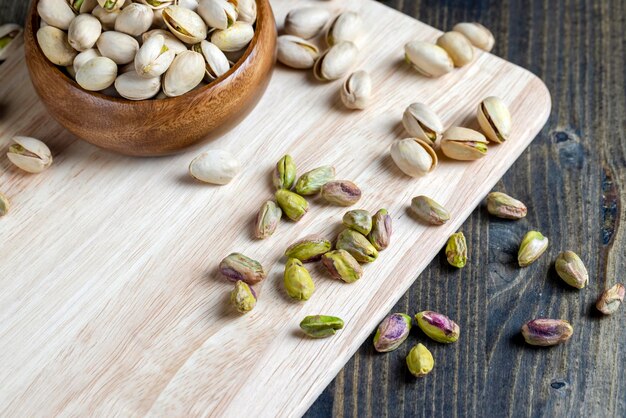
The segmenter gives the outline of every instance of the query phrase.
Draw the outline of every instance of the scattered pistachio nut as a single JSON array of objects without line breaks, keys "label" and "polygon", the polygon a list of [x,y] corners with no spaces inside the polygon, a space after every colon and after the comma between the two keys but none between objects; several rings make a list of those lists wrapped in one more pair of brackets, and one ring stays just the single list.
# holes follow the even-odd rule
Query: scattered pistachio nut
[{"label": "scattered pistachio nut", "polygon": [[470,63],[474,57],[474,50],[472,44],[464,35],[459,32],[452,31],[450,32],[446,32],[437,39],[436,43],[448,53],[453,62],[456,67],[461,67]]},{"label": "scattered pistachio nut", "polygon": [[234,24],[238,18],[238,12],[234,4],[225,0],[199,0],[197,8],[197,13],[202,17],[209,27],[222,30],[226,29]]},{"label": "scattered pistachio nut", "polygon": [[72,65],[77,53],[69,43],[67,35],[64,31],[52,26],[47,26],[39,29],[36,35],[38,43],[45,57],[54,64],[62,66],[67,66]]},{"label": "scattered pistachio nut", "polygon": [[372,228],[373,221],[371,215],[367,210],[352,210],[345,213],[342,220],[343,224],[348,228],[352,229],[366,236],[369,234]]},{"label": "scattered pistachio nut", "polygon": [[362,277],[363,272],[362,268],[356,259],[348,252],[342,249],[326,252],[322,257],[322,263],[326,268],[332,277],[338,280],[341,280],[347,283],[353,283]]},{"label": "scattered pistachio nut", "polygon": [[372,228],[368,236],[369,240],[377,251],[382,251],[388,247],[392,233],[392,220],[386,209],[379,209],[372,218]]},{"label": "scattered pistachio nut", "polygon": [[450,214],[442,205],[430,198],[421,194],[420,196],[414,197],[411,202],[411,209],[418,219],[430,225],[444,225],[450,218]]},{"label": "scattered pistachio nut", "polygon": [[395,313],[386,317],[379,325],[373,340],[375,350],[379,352],[389,352],[398,348],[407,338],[412,327],[412,320],[410,316],[402,313]]},{"label": "scattered pistachio nut", "polygon": [[520,245],[518,256],[518,263],[520,267],[525,267],[535,262],[546,250],[548,246],[549,240],[538,231],[529,231],[524,237]]},{"label": "scattered pistachio nut", "polygon": [[290,67],[298,69],[308,69],[313,67],[319,55],[319,49],[313,44],[308,41],[293,35],[282,35],[278,37],[277,44],[277,57],[278,61]]},{"label": "scattered pistachio nut", "polygon": [[604,291],[597,301],[596,303],[596,307],[599,311],[605,315],[609,315],[615,313],[620,307],[624,299],[625,295],[625,288],[623,284],[619,283]]},{"label": "scattered pistachio nut", "polygon": [[433,146],[440,137],[443,131],[443,125],[437,114],[429,107],[422,103],[413,103],[407,107],[403,115],[402,123],[407,132],[413,137],[429,142]]},{"label": "scattered pistachio nut", "polygon": [[524,203],[504,193],[498,192],[491,192],[487,197],[487,208],[489,213],[500,218],[509,219],[513,219],[515,220],[524,218],[527,214],[527,208]]},{"label": "scattered pistachio nut", "polygon": [[305,39],[310,39],[318,35],[326,25],[330,17],[330,13],[326,9],[319,7],[302,7],[291,10],[285,17],[284,28],[285,33]]},{"label": "scattered pistachio nut", "polygon": [[205,61],[202,54],[190,50],[182,52],[176,56],[167,71],[163,79],[163,92],[169,97],[174,97],[182,95],[192,90],[201,83],[206,73]]},{"label": "scattered pistachio nut", "polygon": [[235,308],[238,312],[244,314],[252,310],[256,306],[257,298],[255,291],[246,283],[244,281],[238,280],[235,284],[230,296],[231,303]]},{"label": "scattered pistachio nut", "polygon": [[300,239],[288,247],[285,252],[285,256],[289,258],[295,258],[305,263],[309,262],[318,261],[322,256],[324,254],[331,250],[332,246],[330,241],[319,235],[310,235]]},{"label": "scattered pistachio nut", "polygon": [[284,272],[284,286],[287,293],[291,298],[302,301],[306,301],[311,297],[315,290],[314,283],[308,271],[304,266],[301,261],[295,258],[288,258]]},{"label": "scattered pistachio nut", "polygon": [[441,143],[441,151],[448,157],[456,160],[467,161],[476,160],[484,157],[487,153],[487,140],[484,135],[472,129],[460,127],[452,127],[444,132]]},{"label": "scattered pistachio nut", "polygon": [[276,203],[270,200],[263,204],[257,216],[255,224],[255,237],[259,239],[265,239],[273,235],[280,221],[282,215],[282,211]]},{"label": "scattered pistachio nut", "polygon": [[262,265],[257,261],[250,258],[240,253],[231,253],[220,262],[219,267],[219,272],[229,280],[234,282],[238,281],[242,281],[250,285],[253,285],[262,281],[266,278],[266,272]]},{"label": "scattered pistachio nut", "polygon": [[68,30],[71,22],[76,15],[69,3],[65,0],[39,0],[37,4],[37,13],[41,19],[51,26],[61,30]]},{"label": "scattered pistachio nut", "polygon": [[419,343],[411,349],[406,358],[406,363],[411,374],[416,377],[422,377],[431,372],[434,366],[434,358],[430,352],[423,344]]},{"label": "scattered pistachio nut", "polygon": [[300,323],[300,327],[307,336],[314,338],[324,338],[329,337],[335,334],[337,330],[342,329],[344,325],[344,321],[338,317],[323,315],[306,316]]},{"label": "scattered pistachio nut", "polygon": [[13,143],[9,148],[7,155],[8,159],[17,167],[29,173],[37,174],[47,169],[53,163],[53,158],[50,149],[40,140],[33,138],[21,136],[17,136],[13,138]]},{"label": "scattered pistachio nut", "polygon": [[368,105],[370,101],[372,93],[372,83],[370,75],[365,71],[358,71],[351,74],[345,81],[340,91],[340,96],[344,105],[350,109],[365,109]]},{"label": "scattered pistachio nut", "polygon": [[211,42],[224,52],[232,52],[241,50],[247,46],[254,36],[254,28],[249,23],[238,21],[226,29],[220,30],[216,30],[211,33]]},{"label": "scattered pistachio nut", "polygon": [[230,70],[230,64],[225,54],[215,45],[210,42],[203,40],[202,42],[193,46],[192,50],[202,54],[205,60],[206,68],[206,79],[210,81],[218,78]]},{"label": "scattered pistachio nut", "polygon": [[428,142],[418,138],[407,138],[405,139],[397,140],[390,146],[390,153],[394,162],[402,172],[411,177],[418,177],[423,176],[434,170],[438,163],[438,159],[434,150]]},{"label": "scattered pistachio nut", "polygon": [[23,28],[16,24],[4,24],[0,26],[0,62],[5,60],[15,51],[19,48],[18,43],[14,41],[23,33]]},{"label": "scattered pistachio nut", "polygon": [[293,159],[290,155],[284,155],[278,162],[273,172],[272,178],[274,186],[278,189],[291,189],[295,181],[297,171],[295,163]]},{"label": "scattered pistachio nut", "polygon": [[551,346],[559,344],[569,340],[573,333],[573,328],[569,322],[559,319],[549,319],[542,318],[538,319],[532,320],[523,325],[521,331],[526,343],[536,346]]},{"label": "scattered pistachio nut", "polygon": [[341,206],[350,206],[355,204],[360,200],[362,193],[358,186],[351,181],[343,180],[334,180],[336,181],[331,181],[324,184],[321,189],[321,195],[327,202]]},{"label": "scattered pistachio nut", "polygon": [[193,159],[189,166],[189,172],[192,177],[203,182],[219,185],[224,185],[230,182],[241,170],[241,166],[237,159],[230,152],[223,150],[209,150],[199,155]]},{"label": "scattered pistachio nut", "polygon": [[152,9],[146,5],[137,3],[132,3],[123,8],[115,22],[115,31],[122,32],[134,37],[140,36],[144,33],[149,30],[154,19],[154,13]]},{"label": "scattered pistachio nut", "polygon": [[456,24],[453,28],[453,30],[462,34],[476,47],[488,52],[491,51],[495,43],[494,35],[485,27],[479,23],[471,22],[463,22]]},{"label": "scattered pistachio nut", "polygon": [[146,78],[141,76],[134,71],[130,71],[118,76],[114,84],[117,91],[121,96],[129,100],[142,100],[149,99],[157,95],[161,88],[161,78],[158,76],[151,78]]},{"label": "scattered pistachio nut", "polygon": [[119,65],[127,64],[134,61],[136,55],[139,49],[139,45],[136,39],[129,35],[120,32],[112,31],[102,32],[96,44],[101,56],[109,58]]},{"label": "scattered pistachio nut", "polygon": [[378,256],[378,252],[376,249],[364,235],[351,229],[344,229],[338,236],[336,244],[336,249],[340,250],[344,250],[351,254],[358,262],[365,263],[369,263],[375,261]]},{"label": "scattered pistachio nut", "polygon": [[558,255],[555,262],[555,269],[560,278],[569,285],[578,289],[583,289],[588,284],[589,278],[588,272],[584,264],[578,255],[571,251],[565,251]]},{"label": "scattered pistachio nut", "polygon": [[405,59],[416,71],[428,77],[439,77],[453,70],[454,64],[447,52],[442,48],[436,45],[426,42],[417,40],[405,44]]},{"label": "scattered pistachio nut", "polygon": [[8,198],[2,193],[0,193],[0,217],[4,216],[9,212],[10,208],[10,202]]},{"label": "scattered pistachio nut", "polygon": [[196,44],[207,38],[207,26],[203,19],[195,12],[182,6],[170,5],[163,9],[162,16],[165,23],[172,33],[183,42],[189,44]]},{"label": "scattered pistachio nut", "polygon": [[277,202],[286,216],[291,220],[297,222],[308,212],[308,203],[304,197],[285,189],[280,189],[276,191],[275,196]]},{"label": "scattered pistachio nut", "polygon": [[321,81],[330,81],[338,79],[342,77],[349,72],[350,68],[353,66],[357,56],[358,50],[355,44],[349,41],[346,41],[335,44],[317,58],[313,68],[314,76]]},{"label": "scattered pistachio nut", "polygon": [[477,119],[482,130],[490,141],[498,143],[502,143],[509,139],[512,126],[511,116],[508,108],[501,98],[491,96],[484,99],[479,105],[477,111]]},{"label": "scattered pistachio nut", "polygon": [[319,193],[324,185],[335,178],[335,168],[332,166],[321,166],[305,173],[300,176],[295,184],[295,192],[302,196],[315,195]]},{"label": "scattered pistachio nut", "polygon": [[441,343],[452,343],[457,341],[460,335],[460,327],[453,321],[445,315],[431,311],[422,311],[415,315],[415,318],[420,329],[430,338]]},{"label": "scattered pistachio nut", "polygon": [[341,42],[356,42],[361,35],[362,27],[362,21],[360,17],[356,12],[346,11],[337,16],[328,27],[326,35],[326,40],[329,46],[335,45]]},{"label": "scattered pistachio nut", "polygon": [[448,263],[453,266],[458,268],[462,268],[466,265],[467,259],[467,246],[465,236],[461,231],[452,235],[448,240],[445,251]]}]

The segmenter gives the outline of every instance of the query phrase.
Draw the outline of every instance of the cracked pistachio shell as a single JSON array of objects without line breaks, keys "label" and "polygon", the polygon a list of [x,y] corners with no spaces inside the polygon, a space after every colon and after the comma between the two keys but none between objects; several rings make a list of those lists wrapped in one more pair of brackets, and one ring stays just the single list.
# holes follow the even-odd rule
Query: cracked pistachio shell
[{"label": "cracked pistachio shell", "polygon": [[304,263],[318,261],[322,255],[331,250],[332,246],[330,241],[319,235],[310,235],[296,241],[287,248],[284,253],[287,258],[296,258]]},{"label": "cracked pistachio shell", "polygon": [[372,228],[368,236],[369,240],[375,248],[379,251],[386,249],[388,247],[392,233],[392,220],[386,209],[381,209],[372,217]]},{"label": "cracked pistachio shell", "polygon": [[105,11],[110,12],[116,11],[121,9],[125,4],[127,0],[97,0],[98,3],[100,7],[102,7]]},{"label": "cracked pistachio shell", "polygon": [[278,189],[291,189],[295,181],[297,168],[293,159],[290,155],[284,155],[278,162],[275,167],[272,175],[272,179],[274,186]]},{"label": "cracked pistachio shell", "polygon": [[443,135],[440,146],[443,153],[448,157],[455,160],[468,161],[479,159],[483,157],[487,154],[487,140],[484,135],[472,129],[460,127],[450,127]]},{"label": "cracked pistachio shell", "polygon": [[422,377],[431,372],[434,366],[434,359],[431,353],[423,344],[420,343],[413,347],[407,356],[406,359],[407,366],[411,374],[416,377]]},{"label": "cracked pistachio shell", "polygon": [[374,337],[374,348],[379,352],[389,352],[398,348],[407,338],[412,327],[412,318],[408,315],[401,313],[395,313],[386,317],[380,324]]},{"label": "cracked pistachio shell", "polygon": [[200,0],[198,4],[197,13],[202,17],[209,27],[217,29],[225,29],[231,26],[235,22],[237,21],[238,15],[237,10],[233,4],[225,0]]},{"label": "cracked pistachio shell", "polygon": [[256,294],[252,288],[246,283],[240,280],[235,283],[234,288],[230,295],[231,303],[236,310],[240,313],[244,314],[254,309],[256,305],[257,299]]},{"label": "cracked pistachio shell", "polygon": [[350,109],[365,109],[370,101],[372,93],[372,81],[370,75],[365,71],[358,71],[351,74],[345,81],[340,92],[340,96],[345,106]]},{"label": "cracked pistachio shell", "polygon": [[342,329],[344,325],[344,321],[338,317],[323,315],[306,316],[300,323],[300,327],[307,336],[314,338],[324,338],[329,337],[335,334],[337,330]]},{"label": "cracked pistachio shell", "polygon": [[234,4],[238,12],[238,20],[248,23],[252,25],[255,23],[257,16],[257,9],[256,0],[228,0]]},{"label": "cracked pistachio shell", "polygon": [[365,210],[352,210],[345,213],[342,220],[343,224],[347,227],[367,236],[370,232],[372,228],[373,223],[371,214]]},{"label": "cracked pistachio shell", "polygon": [[448,239],[447,244],[445,250],[446,257],[449,264],[453,266],[458,268],[462,268],[466,265],[467,259],[467,246],[465,237],[462,231],[454,234]]},{"label": "cracked pistachio shell", "polygon": [[322,187],[327,183],[335,179],[335,168],[332,166],[321,166],[305,173],[300,176],[295,184],[295,192],[302,196],[316,195],[316,194],[320,193]]},{"label": "cracked pistachio shell", "polygon": [[47,59],[55,65],[66,66],[72,65],[74,59],[77,53],[71,46],[68,41],[67,34],[58,28],[51,26],[47,26],[37,30],[37,40],[40,47]]},{"label": "cracked pistachio shell", "polygon": [[53,158],[50,149],[40,140],[34,138],[19,136],[13,137],[13,143],[9,148],[7,155],[8,159],[16,166],[21,169],[30,173],[37,174],[47,169],[53,163]]},{"label": "cracked pistachio shell", "polygon": [[507,195],[507,194],[499,192],[491,192],[487,197],[487,208],[489,213],[495,216],[505,219],[511,219],[515,220],[523,218],[527,215],[527,208],[524,203]]},{"label": "cracked pistachio shell", "polygon": [[287,293],[291,298],[302,301],[306,301],[311,297],[315,290],[314,283],[308,271],[304,266],[301,261],[295,258],[288,258],[284,272],[284,286]]},{"label": "cracked pistachio shell", "polygon": [[161,77],[146,78],[141,76],[134,71],[131,71],[126,73],[119,75],[115,81],[115,88],[120,95],[125,98],[131,100],[142,100],[149,99],[157,95],[161,88]]},{"label": "cracked pistachio shell", "polygon": [[510,113],[505,103],[499,97],[491,96],[483,100],[479,105],[477,111],[477,119],[481,128],[489,140],[498,143],[503,143],[510,137],[512,121]]},{"label": "cracked pistachio shell", "polygon": [[446,51],[442,48],[436,45],[422,41],[411,41],[405,45],[405,58],[410,65],[418,72],[428,77],[439,77],[451,71],[454,67],[454,63]]},{"label": "cracked pistachio shell", "polygon": [[135,37],[141,35],[151,28],[154,17],[154,14],[152,9],[146,5],[134,3],[128,6],[123,8],[115,23],[115,30]]},{"label": "cracked pistachio shell", "polygon": [[280,189],[275,192],[275,197],[284,214],[291,220],[297,222],[308,212],[308,203],[304,197],[285,189]]},{"label": "cracked pistachio shell", "polygon": [[169,97],[177,97],[190,91],[200,84],[204,78],[206,73],[206,67],[204,58],[202,54],[192,51],[184,51],[176,56],[165,74],[163,84],[163,91]]},{"label": "cracked pistachio shell", "polygon": [[584,264],[578,255],[571,251],[565,251],[558,255],[555,262],[555,269],[560,278],[569,285],[578,289],[582,289],[588,284],[589,278],[588,272]]},{"label": "cracked pistachio shell", "polygon": [[535,262],[546,250],[548,246],[549,240],[538,231],[529,231],[524,237],[520,245],[518,256],[518,263],[520,267],[525,267]]},{"label": "cracked pistachio shell", "polygon": [[280,221],[282,215],[282,211],[276,203],[270,200],[263,204],[260,209],[256,219],[254,232],[256,239],[265,239],[273,235]]},{"label": "cracked pistachio shell", "polygon": [[322,256],[322,263],[326,268],[332,277],[336,279],[341,280],[347,283],[353,283],[362,277],[363,272],[362,268],[356,259],[347,251],[340,249],[339,250],[329,251]]},{"label": "cracked pistachio shell", "polygon": [[445,50],[448,54],[456,67],[461,67],[470,63],[474,57],[474,50],[472,45],[468,39],[464,35],[459,32],[452,31],[450,32],[446,32],[437,39],[436,44]]},{"label": "cracked pistachio shell", "polygon": [[163,9],[162,16],[164,21],[167,26],[174,35],[183,42],[190,44],[199,43],[207,37],[207,26],[203,19],[194,11],[175,5],[171,5]]},{"label": "cracked pistachio shell", "polygon": [[421,195],[420,196],[414,197],[411,202],[411,209],[418,219],[430,225],[444,225],[450,218],[450,213],[440,204],[427,196]]},{"label": "cracked pistachio shell", "polygon": [[335,45],[339,43],[347,41],[356,43],[361,34],[362,28],[362,21],[359,15],[354,12],[348,11],[340,14],[334,19],[328,28],[326,35],[326,40],[329,46]]},{"label": "cracked pistachio shell", "polygon": [[310,39],[318,35],[326,25],[330,17],[329,11],[324,8],[318,7],[301,7],[290,11],[285,18],[284,29],[286,34],[291,35],[305,39]]},{"label": "cracked pistachio shell", "polygon": [[267,274],[262,265],[257,261],[240,253],[231,253],[221,261],[218,268],[221,274],[231,281],[242,281],[250,285],[253,285],[262,281],[266,278]]},{"label": "cracked pistachio shell", "polygon": [[91,59],[101,56],[97,49],[92,48],[84,51],[78,54],[74,59],[73,63],[73,67],[74,73],[77,73],[80,68]]},{"label": "cracked pistachio shell", "polygon": [[453,27],[453,31],[461,33],[476,47],[488,52],[491,51],[495,43],[494,35],[485,27],[478,23],[472,22],[463,22],[457,24]]},{"label": "cracked pistachio shell", "polygon": [[209,80],[215,80],[230,70],[230,64],[224,53],[215,45],[208,41],[204,40],[200,43],[193,46],[193,50],[202,54],[205,60],[206,66],[206,78]]},{"label": "cracked pistachio shell", "polygon": [[161,76],[168,70],[176,55],[174,51],[168,49],[165,43],[165,38],[158,34],[148,38],[139,49],[134,60],[134,68],[138,76],[149,79]]},{"label": "cracked pistachio shell", "polygon": [[616,312],[620,307],[623,301],[625,296],[626,290],[623,284],[618,283],[610,288],[605,290],[598,299],[596,303],[596,308],[602,313],[606,315],[610,315]]},{"label": "cracked pistachio shell", "polygon": [[109,58],[119,65],[127,64],[133,61],[139,48],[139,43],[131,36],[120,32],[112,31],[108,31],[102,33],[96,44],[101,56]]},{"label": "cracked pistachio shell", "polygon": [[159,35],[163,36],[164,40],[164,45],[170,50],[177,54],[184,52],[188,50],[184,43],[183,43],[171,33],[169,31],[162,29],[154,29],[148,32],[147,32],[142,35],[142,42],[146,42],[150,38],[154,36]]},{"label": "cracked pistachio shell", "polygon": [[6,60],[8,56],[18,49],[18,43],[13,41],[23,33],[23,29],[19,25],[13,24],[5,24],[0,26],[0,62]]},{"label": "cracked pistachio shell", "polygon": [[335,181],[330,181],[324,184],[321,189],[321,196],[329,203],[340,206],[350,206],[355,204],[360,200],[362,193],[358,186],[353,182],[345,180],[333,180]]},{"label": "cracked pistachio shell", "polygon": [[440,138],[443,131],[443,125],[437,114],[428,106],[422,103],[413,103],[407,107],[403,115],[402,123],[407,132],[413,137],[427,141],[434,145],[439,138]]},{"label": "cracked pistachio shell", "polygon": [[350,253],[358,262],[365,263],[369,263],[375,261],[378,256],[378,252],[375,248],[364,235],[351,229],[346,229],[340,233],[337,239],[336,246],[337,249],[342,249]]},{"label": "cracked pistachio shell", "polygon": [[452,343],[457,341],[460,335],[460,327],[456,323],[446,316],[442,314],[430,311],[423,311],[415,315],[416,322],[422,331],[430,338],[441,343]]},{"label": "cracked pistachio shell", "polygon": [[0,217],[4,216],[9,212],[10,208],[10,202],[9,200],[4,194],[0,193]]},{"label": "cracked pistachio shell", "polygon": [[91,13],[95,8],[98,4],[97,0],[67,0],[68,3],[76,13]]},{"label": "cracked pistachio shell", "polygon": [[230,182],[241,170],[241,166],[237,159],[229,151],[217,150],[210,150],[199,155],[191,161],[189,168],[189,172],[192,177],[203,182],[220,185],[224,185]]},{"label": "cracked pistachio shell", "polygon": [[37,4],[37,12],[41,19],[49,25],[62,30],[68,30],[70,25],[70,24],[76,15],[72,8],[66,0],[40,0]]},{"label": "cracked pistachio shell", "polygon": [[241,50],[247,46],[254,36],[254,28],[248,23],[238,21],[226,29],[213,31],[211,35],[211,42],[217,46],[221,50],[225,52],[232,52]]},{"label": "cracked pistachio shell", "polygon": [[319,50],[315,45],[299,37],[290,35],[283,35],[278,37],[277,44],[277,57],[278,61],[290,67],[298,69],[305,69],[312,68],[316,60],[319,56]]},{"label": "cracked pistachio shell", "polygon": [[390,146],[390,153],[393,160],[400,170],[410,177],[418,177],[423,176],[434,170],[438,163],[437,155],[429,143],[419,138],[407,138],[405,139],[397,140]]},{"label": "cracked pistachio shell", "polygon": [[106,57],[95,57],[80,67],[76,74],[76,81],[83,89],[91,91],[99,91],[104,90],[113,84],[117,78],[118,68],[114,61]]},{"label": "cracked pistachio shell", "polygon": [[536,346],[553,346],[569,340],[573,333],[573,328],[569,322],[559,319],[552,319],[540,318],[538,319],[532,320],[523,325],[521,331],[526,343]]},{"label": "cracked pistachio shell", "polygon": [[314,76],[321,81],[329,81],[338,79],[346,75],[357,59],[358,49],[354,43],[346,41],[334,45],[317,58],[313,68]]},{"label": "cracked pistachio shell", "polygon": [[161,10],[173,4],[175,2],[172,0],[140,0],[141,3],[146,5],[150,7],[151,9],[156,10]]},{"label": "cracked pistachio shell", "polygon": [[90,14],[80,14],[73,19],[69,27],[68,34],[68,40],[71,46],[76,50],[81,52],[92,48],[96,43],[102,32],[102,26],[99,20]]},{"label": "cracked pistachio shell", "polygon": [[97,5],[91,13],[101,22],[103,30],[106,31],[113,30],[115,26],[115,22],[122,11],[120,9],[110,12],[108,12],[101,7]]}]

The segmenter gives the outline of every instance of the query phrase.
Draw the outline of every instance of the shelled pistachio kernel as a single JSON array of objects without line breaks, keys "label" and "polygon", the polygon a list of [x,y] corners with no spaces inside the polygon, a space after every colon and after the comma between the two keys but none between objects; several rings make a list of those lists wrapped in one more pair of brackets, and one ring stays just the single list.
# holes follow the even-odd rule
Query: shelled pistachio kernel
[{"label": "shelled pistachio kernel", "polygon": [[624,299],[625,293],[625,288],[623,284],[619,283],[604,291],[601,295],[596,304],[596,308],[605,315],[609,315],[615,313],[620,307]]},{"label": "shelled pistachio kernel", "polygon": [[367,263],[375,261],[378,256],[378,252],[376,249],[365,236],[358,232],[351,229],[346,229],[340,233],[337,239],[336,246],[337,249],[342,249],[350,253],[358,262]]},{"label": "shelled pistachio kernel", "polygon": [[559,254],[555,262],[555,269],[560,278],[569,285],[578,289],[582,289],[588,284],[589,278],[588,272],[584,264],[578,255],[571,251],[566,251]]},{"label": "shelled pistachio kernel", "polygon": [[266,272],[262,265],[257,261],[250,258],[240,253],[232,253],[220,261],[219,268],[220,273],[225,276],[228,280],[235,281],[242,281],[250,285],[252,285],[260,282],[266,278]]},{"label": "shelled pistachio kernel", "polygon": [[285,290],[286,292],[291,298],[302,301],[306,301],[311,297],[315,290],[315,286],[310,274],[301,261],[295,258],[289,258],[286,264],[283,277]]},{"label": "shelled pistachio kernel", "polygon": [[441,144],[441,151],[449,158],[462,161],[468,161],[480,159],[486,155],[488,148],[487,144],[488,142],[484,135],[471,129],[460,127],[452,127],[443,133]]},{"label": "shelled pistachio kernel", "polygon": [[371,214],[365,210],[360,209],[358,210],[352,210],[345,213],[342,220],[343,224],[347,227],[361,233],[366,236],[371,232],[373,222]]},{"label": "shelled pistachio kernel", "polygon": [[377,251],[382,251],[388,247],[393,230],[392,227],[392,220],[386,209],[381,209],[372,217],[372,228],[368,236],[369,240]]},{"label": "shelled pistachio kernel", "polygon": [[573,328],[569,322],[559,319],[549,319],[541,318],[530,321],[523,325],[521,331],[526,343],[536,346],[553,346],[569,340],[573,333]]},{"label": "shelled pistachio kernel", "polygon": [[4,194],[0,193],[0,217],[4,216],[9,212],[10,208],[10,202],[9,200]]},{"label": "shelled pistachio kernel", "polygon": [[436,341],[442,343],[452,343],[457,341],[460,335],[460,327],[453,321],[445,315],[431,311],[424,311],[414,315],[418,325],[427,336]]},{"label": "shelled pistachio kernel", "polygon": [[467,259],[467,246],[465,236],[461,231],[452,235],[448,240],[445,251],[448,263],[453,266],[458,268],[462,268],[466,265]]},{"label": "shelled pistachio kernel", "polygon": [[280,221],[282,215],[282,211],[276,203],[270,200],[265,202],[261,207],[257,216],[254,233],[256,238],[261,239],[265,239],[273,235]]},{"label": "shelled pistachio kernel", "polygon": [[296,165],[293,159],[290,155],[284,155],[277,163],[274,169],[272,176],[273,183],[276,189],[285,189],[289,190],[293,185],[295,181],[296,175]]},{"label": "shelled pistachio kernel", "polygon": [[431,353],[423,344],[420,343],[413,347],[407,356],[406,359],[407,366],[411,374],[417,377],[422,377],[431,372],[434,366],[434,359]]},{"label": "shelled pistachio kernel", "polygon": [[355,204],[360,200],[362,193],[358,186],[351,181],[343,180],[335,180],[327,183],[322,186],[321,193],[322,197],[328,202],[340,206],[350,206]]},{"label": "shelled pistachio kernel", "polygon": [[307,336],[314,338],[324,338],[329,337],[335,334],[337,330],[342,329],[344,325],[344,321],[338,317],[323,315],[306,316],[300,323],[300,327]]},{"label": "shelled pistachio kernel", "polygon": [[348,252],[342,249],[326,252],[322,257],[322,262],[332,277],[336,279],[341,280],[347,283],[353,283],[362,277],[363,272],[362,268],[356,259]]},{"label": "shelled pistachio kernel", "polygon": [[411,202],[411,209],[418,219],[431,225],[444,225],[450,218],[450,214],[444,207],[437,202],[427,196],[421,195],[413,198]]},{"label": "shelled pistachio kernel", "polygon": [[489,213],[495,216],[506,219],[513,219],[515,220],[524,218],[527,214],[527,208],[524,203],[504,193],[498,192],[491,192],[487,197],[487,209]]},{"label": "shelled pistachio kernel", "polygon": [[444,130],[443,125],[438,115],[428,106],[422,103],[413,103],[406,108],[402,120],[403,125],[406,130],[411,136],[428,142],[433,146],[441,136]]},{"label": "shelled pistachio kernel", "polygon": [[520,267],[525,267],[535,262],[546,250],[548,246],[549,240],[538,231],[529,231],[524,237],[520,245],[518,256],[518,263]]},{"label": "shelled pistachio kernel", "polygon": [[240,280],[238,280],[235,284],[234,288],[230,296],[231,303],[239,313],[246,313],[250,311],[255,307],[257,300],[256,294],[252,288],[246,283]]},{"label": "shelled pistachio kernel", "polygon": [[331,242],[320,235],[310,235],[296,241],[287,248],[284,255],[289,258],[295,258],[305,263],[307,262],[318,261],[322,256],[324,254],[331,250],[332,246]]},{"label": "shelled pistachio kernel", "polygon": [[304,196],[314,195],[320,193],[322,187],[327,183],[335,179],[335,168],[332,166],[320,166],[301,175],[296,182],[294,189],[297,194]]},{"label": "shelled pistachio kernel", "polygon": [[492,96],[484,99],[479,105],[477,111],[477,119],[481,128],[489,140],[498,143],[502,143],[509,139],[512,127],[512,122],[509,110],[505,103],[498,97]]},{"label": "shelled pistachio kernel", "polygon": [[275,197],[284,214],[293,221],[297,222],[307,213],[309,205],[305,198],[288,190],[280,189],[275,192]]},{"label": "shelled pistachio kernel", "polygon": [[423,176],[433,171],[436,167],[438,163],[438,158],[430,143],[418,138],[404,138],[406,139],[397,140],[391,145],[390,150],[391,157],[398,168],[407,175],[413,177],[418,177]]},{"label": "shelled pistachio kernel", "polygon": [[407,338],[412,327],[412,320],[410,316],[402,313],[395,313],[386,317],[380,324],[374,337],[374,348],[379,352],[389,352],[398,348]]}]

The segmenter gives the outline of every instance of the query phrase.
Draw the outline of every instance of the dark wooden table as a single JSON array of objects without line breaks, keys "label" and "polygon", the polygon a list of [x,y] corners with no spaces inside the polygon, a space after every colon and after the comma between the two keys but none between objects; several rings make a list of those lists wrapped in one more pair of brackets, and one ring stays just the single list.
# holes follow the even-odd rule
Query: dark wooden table
[{"label": "dark wooden table", "polygon": [[[626,216],[621,210],[626,202],[626,51],[626,2],[622,0],[473,0],[388,0],[384,3],[439,29],[449,29],[458,21],[479,21],[492,30],[497,38],[494,53],[533,71],[545,81],[553,97],[552,117],[539,136],[495,188],[523,200],[529,207],[528,218],[514,223],[490,218],[483,207],[476,210],[463,227],[469,246],[469,264],[460,271],[449,268],[443,256],[436,258],[394,308],[394,312],[411,313],[435,307],[457,320],[463,330],[459,342],[450,346],[436,345],[416,330],[397,351],[379,356],[368,340],[309,410],[307,417],[348,416],[358,417],[412,416],[439,417],[467,416],[626,417],[626,381],[624,369],[626,354],[625,308],[612,317],[601,318],[592,307],[603,288],[626,279],[626,233],[623,226]],[[568,344],[548,349],[525,347],[518,330],[525,321],[537,317],[570,319],[576,331]],[[590,285],[580,292],[565,286],[556,275],[551,262],[564,249],[575,250],[586,263],[590,273]],[[551,238],[549,251],[536,263],[525,269],[516,268],[517,237],[534,228]],[[437,362],[432,374],[418,381],[408,374],[403,358],[418,340],[427,343]],[[27,1],[0,0],[0,22],[23,22]]]}]

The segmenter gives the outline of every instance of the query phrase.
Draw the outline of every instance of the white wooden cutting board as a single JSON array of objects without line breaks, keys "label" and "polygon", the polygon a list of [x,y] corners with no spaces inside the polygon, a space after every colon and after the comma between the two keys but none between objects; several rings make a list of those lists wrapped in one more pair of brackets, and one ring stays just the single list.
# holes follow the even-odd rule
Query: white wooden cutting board
[{"label": "white wooden cutting board", "polygon": [[[234,416],[296,416],[302,414],[347,361],[460,225],[539,132],[550,112],[550,96],[542,82],[526,70],[483,52],[472,65],[435,80],[422,77],[402,63],[404,43],[415,38],[434,41],[440,32],[371,0],[338,0],[316,4],[361,12],[369,31],[362,44],[358,67],[371,72],[376,95],[373,106],[363,112],[344,111],[337,96],[340,83],[319,84],[305,73],[277,67],[264,99],[240,126],[203,148],[225,148],[237,155],[245,169],[230,185],[218,187],[196,183],[187,176],[187,165],[198,150],[171,157],[139,159],[110,154],[78,140],[51,120],[31,87],[21,53],[0,66],[0,148],[5,154],[10,138],[16,134],[39,137],[51,146],[55,159],[52,167],[41,175],[27,175],[11,167],[6,157],[0,158],[0,190],[13,201],[12,212],[0,220],[0,416]],[[259,242],[251,238],[251,222],[263,201],[272,197],[270,173],[275,162],[286,152],[294,157],[301,172],[325,164],[335,165],[339,178],[354,180],[365,193],[357,207],[374,211],[385,206],[393,216],[394,233],[391,245],[374,264],[366,266],[364,278],[351,285],[332,280],[316,267],[312,270],[318,290],[307,303],[292,303],[282,291],[283,250],[291,241],[310,233],[336,234],[344,209],[313,201],[310,211],[298,224],[283,222],[273,238]],[[481,98],[497,94],[509,104],[514,120],[511,140],[490,148],[488,157],[470,164],[443,159],[434,173],[418,180],[405,177],[394,165],[387,151],[392,141],[405,135],[399,123],[404,108],[413,101],[427,102],[439,113],[446,127],[456,124],[475,126],[474,111]],[[232,285],[215,272],[220,259],[235,250],[262,261],[270,274],[259,288],[260,298],[256,309],[244,317],[233,312],[227,301]],[[453,219],[443,227],[426,227],[414,221],[405,211],[413,195],[427,194],[448,207]],[[338,315],[347,325],[334,338],[315,340],[303,338],[297,324],[308,314]],[[279,26],[290,7],[314,2],[272,1]]]}]

